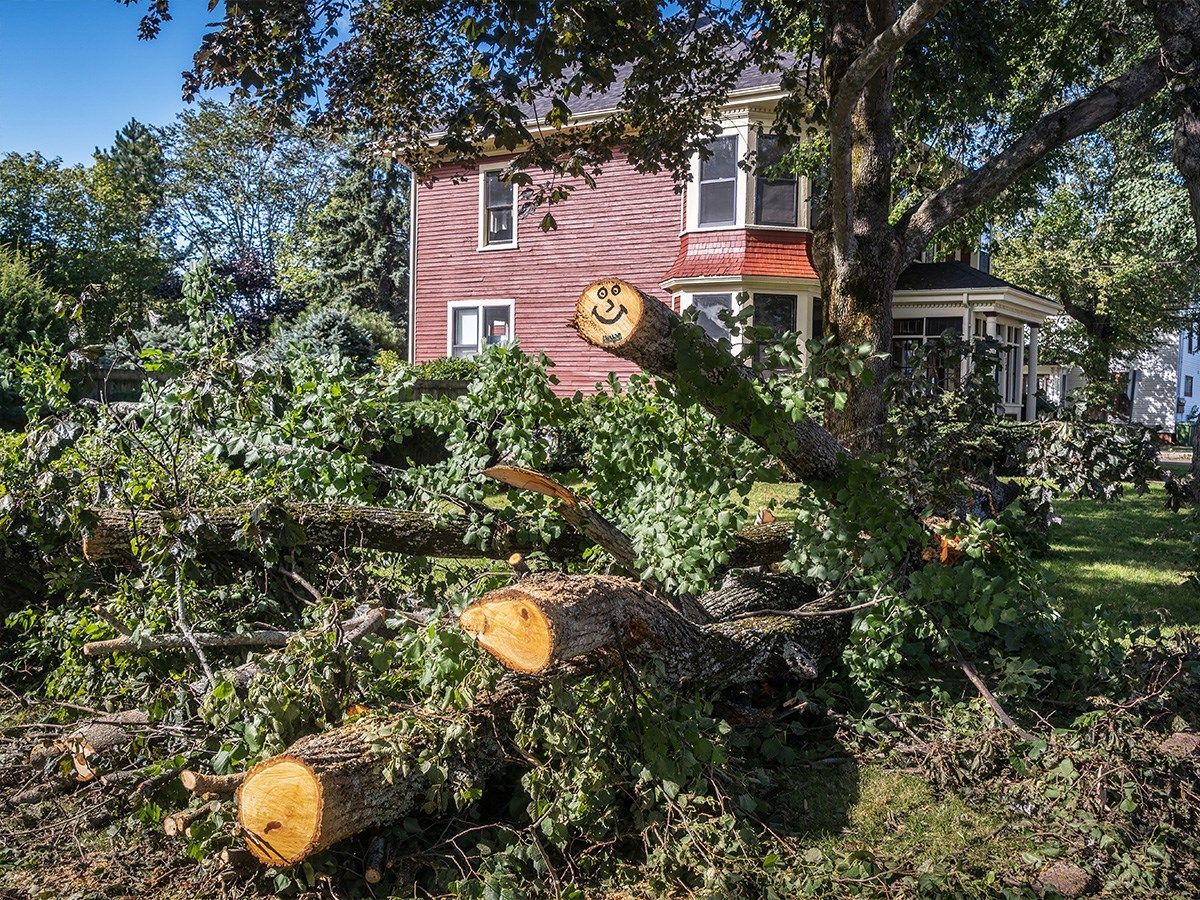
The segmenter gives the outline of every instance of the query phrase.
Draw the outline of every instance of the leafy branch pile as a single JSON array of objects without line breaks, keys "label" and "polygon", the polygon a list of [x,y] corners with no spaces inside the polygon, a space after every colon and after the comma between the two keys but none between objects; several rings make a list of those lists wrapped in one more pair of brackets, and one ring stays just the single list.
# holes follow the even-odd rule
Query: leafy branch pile
[{"label": "leafy branch pile", "polygon": [[[502,347],[483,355],[468,394],[456,400],[413,400],[417,373],[403,366],[373,367],[297,339],[273,354],[246,354],[228,320],[197,302],[176,351],[142,349],[146,394],[136,405],[81,405],[70,400],[66,364],[33,347],[16,362],[29,429],[4,437],[0,516],[7,623],[4,683],[24,691],[3,739],[3,778],[14,827],[0,836],[1,866],[30,829],[59,843],[83,825],[135,843],[144,828],[163,827],[198,864],[184,879],[234,878],[273,892],[316,890],[362,874],[394,888],[479,896],[586,896],[607,885],[636,884],[643,893],[872,895],[891,883],[928,891],[988,892],[997,873],[955,858],[920,870],[889,848],[804,842],[802,783],[819,795],[869,759],[902,760],[944,788],[1012,813],[1013,853],[1001,876],[1012,893],[1034,891],[1047,860],[1067,857],[1100,885],[1182,893],[1200,887],[1195,829],[1197,655],[1194,635],[1120,624],[1112,615],[1069,621],[1041,584],[1019,503],[1005,506],[996,459],[976,449],[954,485],[948,471],[894,462],[970,450],[929,428],[931,406],[970,414],[961,386],[943,385],[897,408],[889,459],[852,458],[823,437],[819,416],[841,374],[862,373],[865,353],[812,343],[809,373],[766,380],[696,328],[644,300],[647,335],[623,348],[652,372],[582,402],[556,397],[551,362]],[[794,498],[764,512],[747,499],[766,472],[806,475]],[[986,489],[993,515],[963,516],[944,497],[976,498]],[[548,478],[568,434],[584,466]],[[1076,456],[1113,474],[1131,458],[1108,450]],[[757,355],[772,369],[801,351],[782,346]],[[1042,809],[1060,819],[1052,839],[1033,823]],[[1080,472],[1077,490],[1105,483]],[[832,764],[839,778],[809,777]],[[979,431],[1009,428],[991,417]]]}]

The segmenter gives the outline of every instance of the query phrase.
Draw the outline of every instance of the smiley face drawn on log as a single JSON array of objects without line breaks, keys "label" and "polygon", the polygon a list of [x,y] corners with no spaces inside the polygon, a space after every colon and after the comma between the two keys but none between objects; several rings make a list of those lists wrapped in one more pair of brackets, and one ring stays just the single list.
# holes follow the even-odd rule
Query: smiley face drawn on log
[{"label": "smiley face drawn on log", "polygon": [[[597,303],[593,304],[590,314],[597,321],[606,326],[611,326],[616,324],[629,313],[625,304],[619,302],[619,296],[621,292],[621,285],[613,284],[611,288],[601,287],[596,291]],[[605,306],[602,314],[599,306],[599,301],[605,301]]]}]

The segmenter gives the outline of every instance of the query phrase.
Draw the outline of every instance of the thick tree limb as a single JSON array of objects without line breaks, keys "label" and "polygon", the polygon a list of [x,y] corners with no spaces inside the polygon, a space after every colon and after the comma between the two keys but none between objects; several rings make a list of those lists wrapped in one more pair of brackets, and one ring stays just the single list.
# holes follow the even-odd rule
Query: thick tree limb
[{"label": "thick tree limb", "polygon": [[1097,128],[1142,104],[1165,86],[1166,81],[1160,62],[1160,54],[1156,52],[1122,75],[1102,84],[1085,96],[1068,103],[1045,115],[1006,148],[981,166],[924,200],[900,225],[903,245],[901,268],[916,259],[936,232],[980,205],[997,197],[1017,179],[1049,154],[1074,139]]},{"label": "thick tree limb", "polygon": [[855,206],[852,174],[854,147],[854,111],[869,81],[886,64],[939,13],[948,0],[916,0],[886,29],[879,33],[849,66],[839,79],[832,100],[829,121],[831,168],[830,178],[833,233],[838,250],[844,255],[851,255],[854,241],[853,219]]},{"label": "thick tree limb", "polygon": [[576,534],[566,534],[547,543],[521,538],[513,528],[499,523],[483,547],[465,544],[466,523],[425,513],[370,506],[289,502],[281,506],[289,522],[299,526],[299,532],[288,531],[284,522],[250,523],[256,507],[245,505],[195,510],[185,514],[176,510],[164,511],[95,510],[96,523],[85,536],[82,550],[87,561],[132,561],[131,543],[138,534],[157,536],[163,533],[165,524],[190,516],[200,519],[201,529],[198,538],[202,552],[232,550],[247,533],[257,529],[296,545],[329,548],[359,548],[424,556],[503,559],[515,552],[526,553],[541,551],[557,560],[577,559],[587,545]]},{"label": "thick tree limb", "polygon": [[695,398],[721,422],[776,455],[798,479],[813,482],[836,481],[848,453],[827,430],[811,420],[793,421],[758,391],[757,376],[695,326],[687,326],[673,310],[623,279],[611,277],[594,282],[581,294],[572,323],[583,340],[693,391]]},{"label": "thick tree limb", "polygon": [[[506,763],[507,755],[500,740],[511,731],[510,716],[524,698],[524,691],[502,689],[465,710],[429,715],[417,711],[383,719],[361,719],[320,734],[302,738],[284,753],[267,759],[249,771],[237,792],[238,822],[248,847],[257,859],[269,865],[292,865],[352,835],[414,815],[437,794],[479,783]],[[440,746],[444,733],[453,728],[461,737],[439,761],[446,778],[437,778],[438,768],[419,765],[418,758],[425,746]],[[376,736],[385,733],[404,733],[405,746],[393,748]]]},{"label": "thick tree limb", "polygon": [[1192,216],[1198,244],[1200,244],[1200,0],[1158,0],[1155,6],[1154,23],[1162,44],[1162,58],[1173,103],[1175,124],[1173,143],[1173,159],[1187,186]]},{"label": "thick tree limb", "polygon": [[[526,674],[544,674],[566,664],[586,668],[613,665],[624,655],[653,656],[661,662],[667,679],[678,684],[703,684],[714,687],[786,676],[813,678],[845,647],[849,617],[809,619],[763,614],[699,625],[668,608],[637,582],[608,576],[569,576],[553,573],[532,576],[513,586],[490,592],[463,611],[459,624],[507,668]],[[792,576],[776,576],[792,584],[792,601],[787,604],[777,588],[772,594],[733,582],[697,599],[709,611],[751,611],[755,602],[793,609],[812,597],[812,588]]]}]

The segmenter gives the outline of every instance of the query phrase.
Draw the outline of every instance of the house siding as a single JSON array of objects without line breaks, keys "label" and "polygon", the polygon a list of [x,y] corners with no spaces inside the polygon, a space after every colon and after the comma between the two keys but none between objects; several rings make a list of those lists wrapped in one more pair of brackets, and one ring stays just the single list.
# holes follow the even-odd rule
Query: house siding
[{"label": "house siding", "polygon": [[590,282],[607,275],[621,276],[669,303],[672,298],[659,287],[678,255],[682,200],[669,175],[638,174],[621,155],[605,166],[593,190],[583,186],[553,210],[558,229],[544,233],[539,228],[541,210],[518,221],[518,249],[478,250],[479,172],[473,169],[443,167],[434,183],[417,188],[413,325],[413,356],[415,363],[448,355],[448,310],[450,302],[468,300],[514,300],[513,333],[527,352],[543,351],[555,362],[560,392],[589,391],[612,372],[627,378],[637,367],[583,343],[569,324],[578,296]]},{"label": "house siding", "polygon": [[1162,433],[1173,433],[1175,424],[1180,355],[1179,335],[1165,335],[1157,347],[1139,357],[1131,370],[1138,375],[1132,399],[1130,415],[1131,420],[1149,426]]}]

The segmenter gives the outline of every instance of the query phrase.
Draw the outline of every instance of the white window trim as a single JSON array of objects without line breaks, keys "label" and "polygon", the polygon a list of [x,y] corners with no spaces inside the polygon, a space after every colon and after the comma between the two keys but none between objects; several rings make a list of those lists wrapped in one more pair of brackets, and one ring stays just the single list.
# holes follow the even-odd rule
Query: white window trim
[{"label": "white window trim", "polygon": [[768,122],[747,122],[728,125],[713,137],[737,136],[736,152],[738,163],[735,181],[735,220],[734,224],[700,225],[699,220],[700,158],[698,153],[692,156],[690,175],[687,189],[686,208],[682,233],[693,232],[716,232],[751,228],[770,231],[801,232],[811,231],[809,213],[810,187],[809,179],[802,175],[798,177],[797,204],[797,226],[755,224],[756,176],[741,165],[757,147],[757,141],[760,129],[768,128]]},{"label": "white window trim", "polygon": [[473,307],[478,309],[478,331],[476,337],[476,350],[474,355],[481,353],[484,346],[482,330],[483,326],[483,307],[507,307],[509,314],[509,334],[506,344],[513,344],[516,340],[515,299],[466,299],[450,301],[447,306],[446,358],[452,357],[454,342],[454,314],[456,310]]},{"label": "white window trim", "polygon": [[486,173],[504,170],[509,166],[507,162],[480,163],[478,173],[477,251],[496,251],[519,249],[519,224],[517,190],[515,185],[510,185],[513,195],[513,238],[512,242],[488,244],[486,240],[487,235],[486,220]]},{"label": "white window trim", "polygon": [[[730,283],[697,286],[694,290],[676,292],[681,314],[692,306],[694,296],[698,294],[732,294],[731,311],[736,315],[740,314],[747,308],[753,308],[755,294],[782,294],[795,296],[795,319],[800,337],[800,346],[804,353],[804,365],[808,366],[808,356],[803,344],[812,339],[811,324],[814,300],[821,298],[820,292],[800,286],[765,283]],[[732,351],[736,353],[741,351],[745,342],[740,337],[732,340]]]}]

